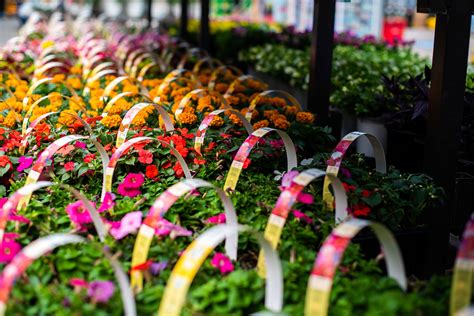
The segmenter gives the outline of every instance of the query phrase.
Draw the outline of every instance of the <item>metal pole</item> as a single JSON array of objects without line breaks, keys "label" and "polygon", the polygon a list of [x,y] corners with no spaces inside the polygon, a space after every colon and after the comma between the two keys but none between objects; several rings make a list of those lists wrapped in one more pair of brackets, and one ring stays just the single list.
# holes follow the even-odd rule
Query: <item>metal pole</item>
[{"label": "metal pole", "polygon": [[308,90],[308,109],[317,115],[319,124],[323,124],[327,121],[329,110],[329,101],[331,86],[331,76],[333,49],[334,30],[335,16],[336,0],[314,0],[313,24],[311,50],[310,78]]},{"label": "metal pole", "polygon": [[455,179],[457,160],[457,153],[459,142],[463,111],[463,104],[469,49],[472,0],[456,0],[441,14],[437,14],[433,58],[433,64],[427,125],[427,132],[424,163],[426,173],[433,177],[436,183],[444,188],[447,196],[447,203],[443,206],[437,208],[430,213],[432,231],[429,237],[425,270],[427,274],[444,272],[448,250],[450,217],[453,213]]},{"label": "metal pole", "polygon": [[209,20],[210,4],[210,0],[201,0],[201,11],[200,32],[200,41],[199,39],[200,47],[204,50],[205,50],[209,51],[210,45],[210,33]]},{"label": "metal pole", "polygon": [[182,39],[187,39],[188,33],[188,0],[181,0],[180,2],[181,6],[180,25],[179,34]]}]

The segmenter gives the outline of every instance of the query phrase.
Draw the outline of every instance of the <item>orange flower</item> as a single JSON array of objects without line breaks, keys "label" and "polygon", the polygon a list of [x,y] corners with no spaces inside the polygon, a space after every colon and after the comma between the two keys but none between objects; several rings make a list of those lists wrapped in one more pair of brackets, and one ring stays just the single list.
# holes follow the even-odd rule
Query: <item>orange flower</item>
[{"label": "orange flower", "polygon": [[260,121],[259,121],[254,124],[253,125],[253,129],[256,130],[260,128],[267,127],[269,126],[269,121],[267,120],[262,120]]},{"label": "orange flower", "polygon": [[299,109],[295,106],[286,106],[284,112],[285,114],[289,116],[293,116],[297,114],[298,110]]},{"label": "orange flower", "polygon": [[315,117],[314,114],[313,114],[309,112],[298,112],[296,115],[296,120],[299,122],[306,123],[310,124],[314,122]]},{"label": "orange flower", "polygon": [[289,123],[286,119],[279,118],[275,120],[274,119],[273,124],[274,124],[276,128],[284,130],[288,129],[290,125],[290,121]]},{"label": "orange flower", "polygon": [[234,124],[238,126],[242,126],[243,124],[239,117],[235,114],[231,114],[229,117],[229,118],[233,123]]},{"label": "orange flower", "polygon": [[179,117],[179,122],[180,120],[181,124],[185,124],[190,125],[195,124],[197,120],[197,116],[195,114],[191,113],[181,113]]},{"label": "orange flower", "polygon": [[223,94],[228,90],[229,86],[228,84],[224,83],[217,83],[215,86],[215,90],[220,93]]},{"label": "orange flower", "polygon": [[224,122],[223,118],[222,118],[219,116],[214,116],[214,117],[210,123],[209,126],[214,127],[219,127],[223,126]]},{"label": "orange flower", "polygon": [[152,179],[158,176],[158,169],[156,165],[148,165],[146,168],[146,174],[145,172],[146,177]]}]

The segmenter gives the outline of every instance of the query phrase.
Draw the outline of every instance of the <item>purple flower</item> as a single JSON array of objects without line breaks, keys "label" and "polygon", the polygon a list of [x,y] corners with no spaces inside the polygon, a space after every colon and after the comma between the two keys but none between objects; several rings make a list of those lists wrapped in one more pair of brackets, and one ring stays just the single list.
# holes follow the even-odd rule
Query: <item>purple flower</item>
[{"label": "purple flower", "polygon": [[150,266],[150,271],[153,276],[157,275],[162,271],[167,268],[168,264],[168,262],[167,261],[164,261],[160,262],[152,263]]},{"label": "purple flower", "polygon": [[107,303],[113,295],[115,290],[115,285],[110,281],[92,281],[89,285],[87,294],[89,298],[91,298],[93,302]]},{"label": "purple flower", "polygon": [[29,158],[24,156],[21,156],[18,161],[19,162],[19,166],[17,167],[17,171],[20,172],[21,172],[26,169],[30,167],[34,159],[33,158]]},{"label": "purple flower", "polygon": [[129,234],[136,232],[140,226],[142,222],[142,212],[138,211],[136,212],[131,212],[126,214],[121,220],[118,225],[112,225],[110,232],[113,237],[118,240],[123,238]]}]

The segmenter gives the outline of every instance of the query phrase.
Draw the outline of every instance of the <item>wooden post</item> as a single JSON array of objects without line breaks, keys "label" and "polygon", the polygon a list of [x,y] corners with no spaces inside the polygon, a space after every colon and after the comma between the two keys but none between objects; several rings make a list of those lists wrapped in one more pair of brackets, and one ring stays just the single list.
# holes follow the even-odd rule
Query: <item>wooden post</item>
[{"label": "wooden post", "polygon": [[[432,231],[429,237],[425,270],[428,275],[435,273],[443,273],[446,266],[449,238],[449,227],[454,208],[454,193],[458,146],[459,144],[464,102],[465,84],[468,60],[471,19],[473,0],[462,0],[450,1],[450,6],[444,5],[437,0],[433,4],[432,10],[436,10],[437,16],[433,56],[433,64],[427,125],[427,133],[425,149],[425,172],[434,178],[436,184],[443,187],[447,197],[446,204],[434,210],[430,213]],[[426,12],[426,6],[419,11]],[[419,1],[424,3],[426,5],[426,1]]]},{"label": "wooden post", "polygon": [[204,50],[209,51],[210,45],[210,33],[209,20],[210,4],[210,0],[201,0],[201,10],[200,31],[200,38],[199,40],[200,48]]},{"label": "wooden post", "polygon": [[308,90],[308,110],[316,114],[320,124],[326,124],[329,111],[329,102],[331,87],[331,77],[332,67],[333,47],[335,16],[336,0],[314,0],[313,24],[311,50],[310,78]]}]

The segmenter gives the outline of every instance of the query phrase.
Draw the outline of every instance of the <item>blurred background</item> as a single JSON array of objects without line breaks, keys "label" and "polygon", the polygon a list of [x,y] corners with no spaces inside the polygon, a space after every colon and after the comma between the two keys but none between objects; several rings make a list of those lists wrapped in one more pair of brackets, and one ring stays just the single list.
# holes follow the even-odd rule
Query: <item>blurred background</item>
[{"label": "blurred background", "polygon": [[[431,57],[433,45],[435,17],[427,14],[416,13],[416,0],[341,0],[337,5],[335,28],[337,32],[350,31],[359,36],[372,35],[379,39],[384,39],[390,42],[394,40],[415,41],[414,50],[425,57]],[[147,0],[81,0],[77,1],[67,0],[34,0],[28,1],[0,0],[0,43],[4,43],[9,38],[15,36],[17,29],[34,9],[49,11],[60,10],[64,9],[77,15],[95,13],[111,17],[126,18],[140,18],[146,16],[147,6]],[[247,21],[260,24],[293,26],[296,31],[303,32],[311,30],[314,0],[211,0],[211,19],[224,21],[229,20]],[[152,16],[155,21],[166,21],[171,23],[179,17],[179,0],[152,0]],[[190,0],[189,7],[189,19],[199,19],[200,9],[199,1]],[[471,38],[471,52],[474,52],[474,22]]]}]

